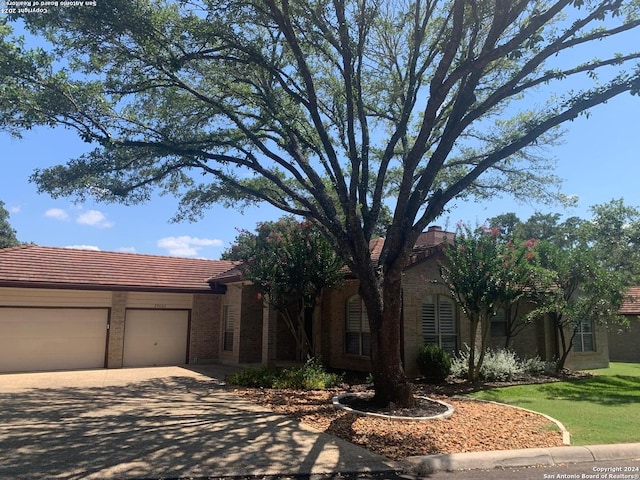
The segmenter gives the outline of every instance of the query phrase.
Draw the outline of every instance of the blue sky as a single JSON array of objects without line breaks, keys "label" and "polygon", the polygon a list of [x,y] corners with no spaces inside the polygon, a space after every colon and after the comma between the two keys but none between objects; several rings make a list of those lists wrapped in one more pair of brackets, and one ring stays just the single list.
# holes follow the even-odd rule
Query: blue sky
[{"label": "blue sky", "polygon": [[[70,130],[39,128],[25,133],[24,139],[14,139],[0,132],[0,198],[10,213],[10,222],[17,231],[19,240],[49,246],[72,246],[104,250],[217,259],[224,249],[230,246],[239,228],[252,230],[259,221],[277,219],[282,213],[267,205],[248,209],[243,213],[218,206],[212,209],[197,223],[169,223],[177,208],[177,198],[156,196],[147,204],[135,206],[89,203],[75,204],[69,199],[53,199],[45,194],[38,194],[35,185],[27,181],[34,169],[61,164],[91,149]],[[588,218],[590,206],[622,197],[628,205],[640,207],[640,97],[625,95],[593,109],[589,118],[581,117],[566,124],[563,144],[549,149],[548,154],[557,160],[556,174],[565,180],[562,192],[579,198],[577,206],[562,212],[561,207],[519,204],[507,197],[487,202],[456,202],[436,223],[454,229],[458,221],[480,224],[490,217],[513,210],[524,220],[536,211],[560,213]],[[632,32],[625,41],[621,39],[618,46],[639,45],[638,32]],[[588,50],[589,57],[599,52]]]},{"label": "blue sky", "polygon": [[[178,206],[175,197],[157,196],[148,204],[133,206],[91,203],[75,204],[68,199],[53,199],[46,194],[38,194],[36,186],[27,180],[34,169],[63,163],[91,148],[68,130],[43,128],[28,132],[20,141],[0,132],[0,159],[4,167],[0,179],[0,198],[10,212],[10,222],[17,231],[20,240],[48,246],[79,246],[104,250],[208,258],[215,259],[234,239],[238,228],[253,229],[258,221],[279,218],[280,212],[266,205],[249,209],[243,213],[221,207],[212,208],[198,223],[169,223]],[[587,218],[589,206],[624,197],[626,204],[640,207],[640,129],[638,121],[640,98],[626,95],[595,109],[589,118],[581,117],[567,125],[563,145],[549,149],[549,154],[558,159],[557,175],[565,179],[563,193],[580,197],[577,207],[564,211],[549,206],[517,204],[510,197],[481,203],[468,202],[455,204],[437,223],[454,227],[458,221],[482,223],[486,218],[513,210],[525,219],[535,211],[555,212]]]}]

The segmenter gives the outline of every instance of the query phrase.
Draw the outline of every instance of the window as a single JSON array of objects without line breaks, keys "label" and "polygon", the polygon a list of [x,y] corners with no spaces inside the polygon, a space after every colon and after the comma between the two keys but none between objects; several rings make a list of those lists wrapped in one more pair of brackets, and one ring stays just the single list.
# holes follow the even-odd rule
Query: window
[{"label": "window", "polygon": [[454,301],[449,297],[442,295],[430,295],[424,302],[422,306],[422,331],[424,344],[434,344],[439,346],[450,353],[456,352],[457,346],[456,310]]},{"label": "window", "polygon": [[371,339],[368,319],[365,307],[358,294],[348,299],[347,304],[346,332],[345,345],[345,353],[365,356],[369,356],[371,349]]},{"label": "window", "polygon": [[594,352],[595,350],[594,333],[593,322],[588,320],[584,320],[579,324],[577,332],[574,338],[572,346],[574,352]]},{"label": "window", "polygon": [[490,332],[492,337],[505,337],[507,334],[507,325],[506,312],[504,308],[502,308],[497,311],[495,316],[491,320],[490,328]]},{"label": "window", "polygon": [[235,320],[235,312],[232,306],[225,305],[223,308],[223,351],[233,351],[234,330]]}]

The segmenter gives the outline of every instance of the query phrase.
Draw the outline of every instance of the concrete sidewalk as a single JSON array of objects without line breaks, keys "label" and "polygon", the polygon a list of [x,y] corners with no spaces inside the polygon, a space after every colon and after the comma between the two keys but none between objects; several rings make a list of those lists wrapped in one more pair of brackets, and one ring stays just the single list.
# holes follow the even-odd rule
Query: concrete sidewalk
[{"label": "concrete sidewalk", "polygon": [[64,480],[158,478],[257,475],[303,475],[341,472],[394,471],[398,465],[366,450],[272,412],[240,398],[222,389],[220,381],[228,371],[220,367],[202,367],[198,370],[176,367],[0,375],[0,479],[7,480],[60,479]]}]

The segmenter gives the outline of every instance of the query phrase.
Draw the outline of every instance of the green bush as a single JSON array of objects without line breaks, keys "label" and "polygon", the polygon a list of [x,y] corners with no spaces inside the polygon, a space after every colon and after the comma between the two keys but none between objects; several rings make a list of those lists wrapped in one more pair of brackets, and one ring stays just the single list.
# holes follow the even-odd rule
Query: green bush
[{"label": "green bush", "polygon": [[458,351],[452,356],[451,363],[451,375],[456,378],[466,379],[468,373],[469,357],[470,351],[469,346],[465,344],[466,349]]},{"label": "green bush", "polygon": [[242,370],[231,375],[226,378],[227,383],[238,386],[253,388],[272,388],[274,382],[279,373],[275,370],[267,367],[263,367],[259,368]]},{"label": "green bush", "polygon": [[549,367],[549,362],[542,361],[539,356],[537,356],[532,358],[528,358],[522,361],[523,371],[528,374],[533,375],[539,375],[548,373],[549,369],[554,367],[553,366]]},{"label": "green bush", "polygon": [[512,380],[524,372],[523,365],[516,353],[510,350],[502,349],[497,350],[487,349],[485,355],[483,364],[480,370],[480,377],[487,381],[508,381]]},{"label": "green bush", "polygon": [[319,390],[333,387],[340,383],[341,377],[338,375],[326,372],[323,366],[316,359],[310,359],[303,366],[279,370],[270,369],[265,367],[254,369],[243,370],[227,378],[227,382],[234,385],[246,387],[259,388],[296,389],[313,390]]},{"label": "green bush", "polygon": [[449,354],[440,347],[436,345],[424,345],[419,351],[417,361],[419,370],[428,383],[441,383],[451,374],[451,358]]},{"label": "green bush", "polygon": [[[548,373],[549,367],[549,362],[544,362],[538,357],[521,360],[516,353],[510,350],[500,349],[495,350],[488,348],[485,353],[484,361],[479,374],[480,379],[487,381],[510,381],[523,374],[538,375]],[[466,349],[455,354],[452,359],[451,368],[451,375],[457,378],[467,378],[470,350],[467,344]],[[479,352],[476,352],[476,361],[479,356]]]}]

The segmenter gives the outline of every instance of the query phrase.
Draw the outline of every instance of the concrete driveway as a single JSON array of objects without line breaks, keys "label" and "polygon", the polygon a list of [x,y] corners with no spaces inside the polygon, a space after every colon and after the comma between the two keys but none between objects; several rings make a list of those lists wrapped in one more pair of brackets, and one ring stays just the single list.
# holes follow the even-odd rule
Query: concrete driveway
[{"label": "concrete driveway", "polygon": [[220,365],[195,370],[178,367],[169,367],[0,375],[0,479],[115,479],[201,477],[206,476],[300,474],[364,471],[388,471],[394,469],[392,462],[353,445],[252,404],[224,390],[220,385],[226,371]]}]

